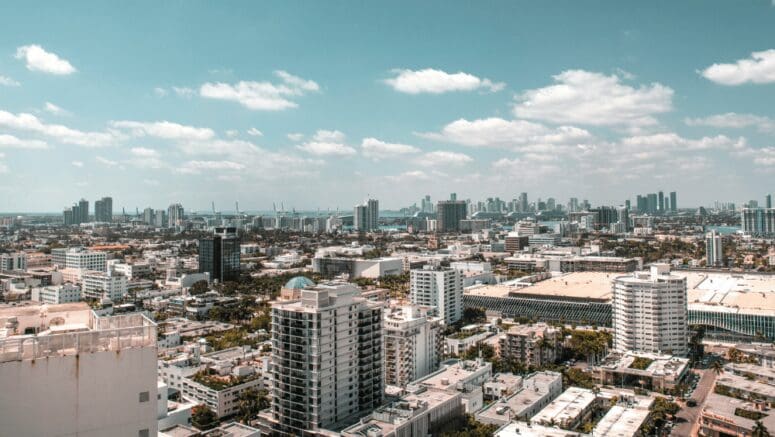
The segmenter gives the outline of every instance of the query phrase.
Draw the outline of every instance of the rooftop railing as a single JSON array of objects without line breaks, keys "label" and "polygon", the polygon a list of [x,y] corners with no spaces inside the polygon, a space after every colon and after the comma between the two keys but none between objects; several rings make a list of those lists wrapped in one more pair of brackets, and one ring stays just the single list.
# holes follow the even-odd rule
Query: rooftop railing
[{"label": "rooftop railing", "polygon": [[87,331],[41,335],[28,335],[16,336],[0,339],[0,363],[12,361],[31,360],[57,356],[69,356],[87,353],[110,351],[117,352],[126,349],[156,346],[157,336],[157,325],[142,314],[130,314],[117,316],[101,317],[91,312],[89,323],[91,329]]}]

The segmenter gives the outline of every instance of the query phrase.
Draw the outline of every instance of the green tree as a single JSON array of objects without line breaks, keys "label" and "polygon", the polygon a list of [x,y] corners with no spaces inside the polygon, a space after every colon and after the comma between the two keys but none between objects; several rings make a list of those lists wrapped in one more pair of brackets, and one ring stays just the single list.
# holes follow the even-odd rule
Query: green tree
[{"label": "green tree", "polygon": [[218,421],[217,415],[205,405],[198,405],[192,408],[192,424],[197,428],[203,430],[208,430],[215,427],[217,425]]},{"label": "green tree", "polygon": [[769,433],[767,428],[763,425],[761,421],[756,421],[754,427],[753,427],[751,436],[754,437],[770,437],[770,433]]},{"label": "green tree", "polygon": [[722,364],[721,360],[716,360],[715,359],[711,365],[711,369],[717,374],[715,375],[719,375],[724,372],[723,366],[723,362]]},{"label": "green tree", "polygon": [[268,397],[268,392],[265,390],[257,390],[252,388],[243,391],[239,394],[238,399],[239,412],[238,417],[241,422],[247,424],[258,415],[259,412],[264,409],[269,408],[270,404]]},{"label": "green tree", "polygon": [[205,293],[209,290],[209,286],[207,281],[203,280],[202,280],[193,284],[189,289],[189,294],[193,296],[194,296]]}]

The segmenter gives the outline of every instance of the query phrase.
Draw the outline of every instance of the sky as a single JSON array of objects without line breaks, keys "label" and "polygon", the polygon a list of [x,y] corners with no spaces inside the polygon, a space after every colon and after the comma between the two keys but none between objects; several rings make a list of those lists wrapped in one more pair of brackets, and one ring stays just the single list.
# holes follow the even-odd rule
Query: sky
[{"label": "sky", "polygon": [[56,212],[83,197],[90,200],[112,195],[115,209],[163,208],[176,201],[193,210],[219,209],[268,210],[282,202],[286,209],[347,209],[369,197],[380,199],[381,209],[407,207],[429,193],[435,201],[455,192],[459,199],[513,198],[527,191],[531,200],[552,197],[563,203],[573,196],[598,204],[618,205],[642,192],[678,191],[679,207],[709,205],[716,200],[740,203],[775,192],[775,1],[507,1],[341,1],[284,1],[0,2],[0,212]]}]

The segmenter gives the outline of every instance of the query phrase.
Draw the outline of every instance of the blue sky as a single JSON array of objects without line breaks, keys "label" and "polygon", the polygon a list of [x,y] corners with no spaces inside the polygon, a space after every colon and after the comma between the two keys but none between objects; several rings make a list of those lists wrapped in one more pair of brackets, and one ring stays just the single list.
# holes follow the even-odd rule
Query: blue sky
[{"label": "blue sky", "polygon": [[770,0],[755,1],[567,2],[279,2],[2,2],[0,11],[0,211],[56,211],[81,197],[113,196],[116,207],[163,207],[176,201],[191,209],[208,209],[212,199],[220,209],[230,209],[237,199],[243,209],[270,209],[273,201],[300,209],[350,207],[368,195],[379,198],[384,209],[417,203],[421,195],[478,199],[494,195],[509,200],[525,190],[533,198],[587,198],[595,204],[619,204],[638,193],[677,190],[681,205],[704,205],[716,200],[741,202],[775,190],[775,7]]}]

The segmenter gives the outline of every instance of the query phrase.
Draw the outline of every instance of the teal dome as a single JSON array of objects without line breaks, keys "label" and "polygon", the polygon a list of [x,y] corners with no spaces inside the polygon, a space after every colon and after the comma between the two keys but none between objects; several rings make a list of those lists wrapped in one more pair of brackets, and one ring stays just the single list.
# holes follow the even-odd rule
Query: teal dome
[{"label": "teal dome", "polygon": [[284,288],[289,289],[301,289],[306,287],[316,285],[313,281],[308,278],[304,276],[298,276],[291,279],[285,284]]}]

